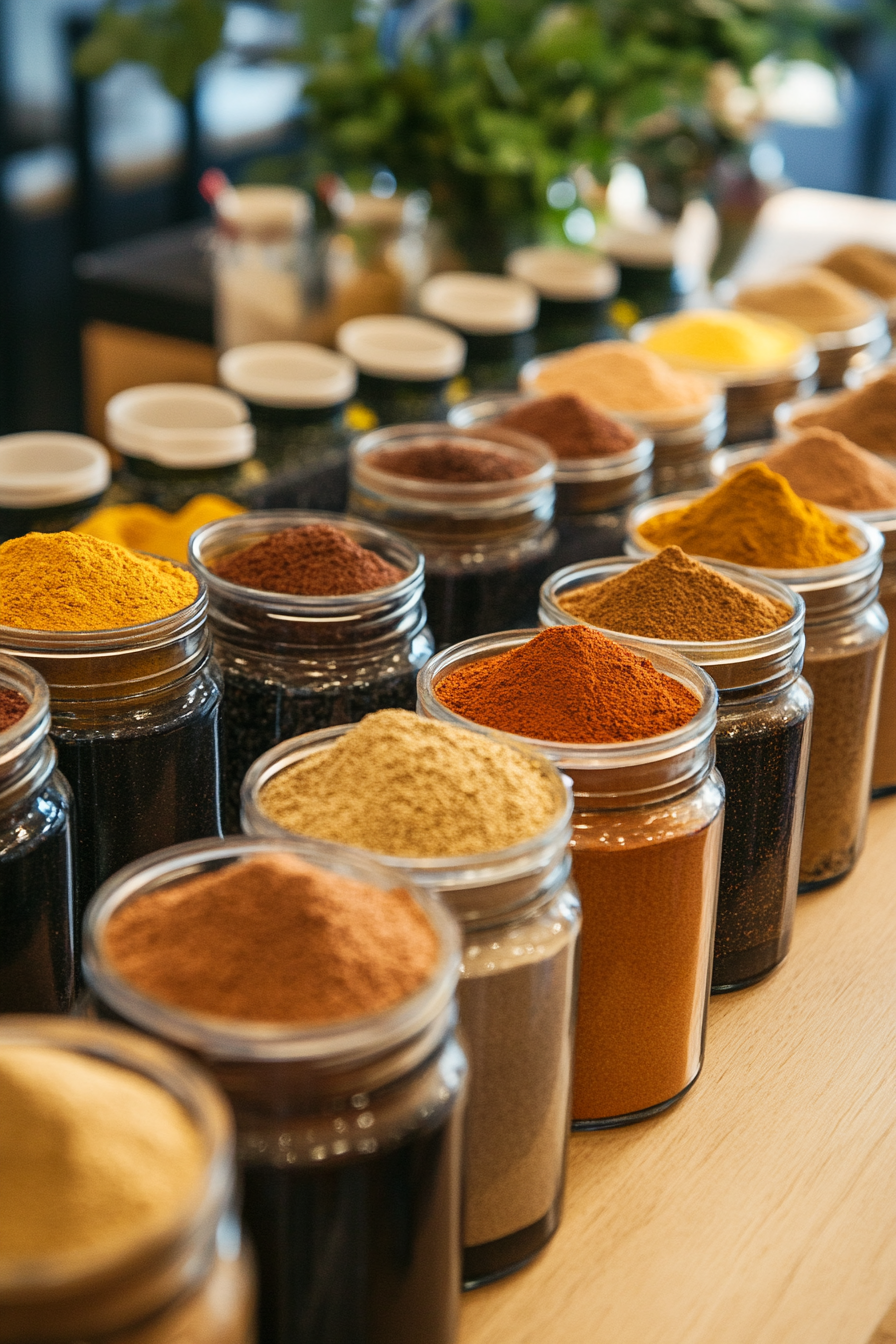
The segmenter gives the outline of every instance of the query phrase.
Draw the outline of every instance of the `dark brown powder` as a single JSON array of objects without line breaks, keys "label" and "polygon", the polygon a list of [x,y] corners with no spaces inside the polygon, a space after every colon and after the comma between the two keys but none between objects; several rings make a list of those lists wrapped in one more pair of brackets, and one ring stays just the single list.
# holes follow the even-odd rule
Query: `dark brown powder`
[{"label": "dark brown powder", "polygon": [[755,593],[687,555],[679,548],[671,545],[656,555],[609,579],[581,587],[560,599],[557,605],[584,622],[613,631],[655,639],[699,642],[735,640],[757,636],[778,628],[792,616],[792,608],[786,603]]},{"label": "dark brown powder", "polygon": [[529,474],[534,468],[518,457],[497,447],[482,447],[457,443],[451,440],[436,440],[428,443],[396,448],[384,448],[371,453],[367,459],[369,465],[383,472],[401,477],[443,483],[466,484],[492,482],[517,479]]},{"label": "dark brown powder", "polygon": [[336,527],[322,523],[284,530],[220,560],[213,567],[216,574],[230,582],[267,592],[308,596],[339,596],[366,592],[393,585],[406,577],[405,571],[385,561],[373,551],[361,546]]},{"label": "dark brown powder", "polygon": [[21,694],[7,687],[0,687],[0,732],[7,730],[22,718],[29,707],[28,703]]},{"label": "dark brown powder", "polygon": [[378,1013],[411,996],[430,977],[437,955],[437,936],[420,907],[401,888],[389,891],[311,866],[293,855],[275,854],[251,858],[135,899],[112,916],[105,937],[105,953],[119,975],[147,996],[192,1012],[238,1020],[299,1025],[340,1021]]},{"label": "dark brown powder", "polygon": [[544,440],[559,459],[576,459],[612,456],[629,451],[637,441],[637,436],[633,431],[603,413],[576,394],[558,394],[531,399],[511,409],[496,422],[500,426],[533,435]]},{"label": "dark brown powder", "polygon": [[802,431],[796,440],[774,447],[764,460],[770,468],[787,479],[796,493],[817,503],[850,511],[872,511],[896,508],[896,469],[873,454],[851,442],[841,433],[820,427]]},{"label": "dark brown powder", "polygon": [[814,411],[806,411],[793,415],[792,426],[797,430],[817,426],[839,432],[852,442],[872,452],[896,456],[896,368],[858,390],[839,394],[826,406]]}]

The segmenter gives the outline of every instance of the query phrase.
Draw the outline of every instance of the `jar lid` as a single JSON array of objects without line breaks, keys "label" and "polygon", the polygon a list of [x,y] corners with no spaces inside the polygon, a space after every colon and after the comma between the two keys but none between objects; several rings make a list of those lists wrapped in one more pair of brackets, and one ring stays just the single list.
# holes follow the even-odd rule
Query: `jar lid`
[{"label": "jar lid", "polygon": [[284,341],[253,344],[230,349],[219,359],[218,374],[223,384],[249,401],[260,405],[295,408],[335,407],[349,400],[357,387],[357,370],[347,357],[314,344]]},{"label": "jar lid", "polygon": [[166,467],[177,469],[203,469],[234,464],[250,458],[254,452],[255,434],[245,403],[231,392],[201,384],[171,383],[138,386],[119,393],[107,403],[105,414],[107,440],[124,455],[149,460]]},{"label": "jar lid", "polygon": [[557,246],[534,246],[516,249],[506,258],[505,267],[509,274],[529,283],[544,298],[563,301],[592,301],[606,298],[616,293],[619,285],[619,271],[614,263],[596,254],[569,247]]},{"label": "jar lid", "polygon": [[104,447],[92,439],[80,435],[50,432],[27,432],[0,437],[0,508],[21,509],[56,506],[90,499],[104,493],[110,483],[111,471],[109,456]]},{"label": "jar lid", "polygon": [[430,277],[419,290],[419,305],[422,312],[467,333],[488,335],[511,334],[530,330],[536,324],[538,313],[538,295],[532,287],[521,279],[463,272],[447,272]]},{"label": "jar lid", "polygon": [[312,205],[306,192],[283,186],[247,186],[226,189],[215,198],[215,211],[218,222],[225,232],[238,236],[270,240],[287,237],[308,225],[312,217]]},{"label": "jar lid", "polygon": [[599,239],[601,248],[620,265],[660,269],[673,268],[675,263],[676,227],[670,225],[649,231],[610,226],[601,231]]},{"label": "jar lid", "polygon": [[355,318],[343,324],[336,333],[336,344],[339,350],[352,359],[363,373],[384,378],[412,381],[434,381],[452,378],[462,370],[466,356],[466,344],[456,333],[434,322],[400,315],[381,315]]}]

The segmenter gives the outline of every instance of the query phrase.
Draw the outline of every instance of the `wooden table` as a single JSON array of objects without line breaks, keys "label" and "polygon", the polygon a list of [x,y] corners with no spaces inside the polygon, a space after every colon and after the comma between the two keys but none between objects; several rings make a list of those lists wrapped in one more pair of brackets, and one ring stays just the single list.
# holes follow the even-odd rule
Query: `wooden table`
[{"label": "wooden table", "polygon": [[878,1342],[896,1337],[896,1316],[881,1321],[896,1296],[896,801],[895,797],[873,803],[867,849],[853,874],[840,885],[800,898],[792,951],[784,966],[764,984],[711,1002],[705,1066],[691,1093],[667,1114],[635,1127],[572,1137],[565,1219],[548,1249],[526,1271],[465,1297],[460,1344],[865,1344],[880,1323]]}]

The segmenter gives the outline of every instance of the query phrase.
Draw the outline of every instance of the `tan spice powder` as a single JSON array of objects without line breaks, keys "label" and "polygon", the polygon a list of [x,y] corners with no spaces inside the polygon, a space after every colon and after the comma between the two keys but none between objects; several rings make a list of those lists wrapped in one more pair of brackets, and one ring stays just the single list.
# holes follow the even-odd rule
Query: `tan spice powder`
[{"label": "tan spice powder", "polygon": [[546,362],[535,378],[535,385],[542,393],[575,393],[605,410],[644,414],[706,409],[717,388],[716,384],[700,375],[675,370],[659,356],[633,343],[608,341],[586,344]]},{"label": "tan spice powder", "polygon": [[818,267],[807,267],[768,284],[747,286],[740,291],[735,304],[738,309],[771,314],[790,321],[813,335],[825,332],[847,330],[868,321],[874,310],[868,299],[855,286],[831,271]]},{"label": "tan spice powder", "polygon": [[797,494],[820,504],[856,512],[884,510],[896,507],[896,469],[835,431],[818,427],[803,431],[796,439],[773,448],[763,459],[768,467],[785,478]]}]

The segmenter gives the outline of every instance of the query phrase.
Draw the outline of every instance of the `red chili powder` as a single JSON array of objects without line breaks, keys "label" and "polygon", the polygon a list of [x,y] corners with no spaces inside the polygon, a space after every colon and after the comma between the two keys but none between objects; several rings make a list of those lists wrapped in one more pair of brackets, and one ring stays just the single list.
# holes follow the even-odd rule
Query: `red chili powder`
[{"label": "red chili powder", "polygon": [[476,723],[518,736],[553,742],[605,744],[641,740],[677,729],[694,717],[701,705],[697,697],[681,683],[655,669],[651,663],[595,630],[578,625],[550,627],[512,651],[463,666],[440,681],[435,694],[448,709]]},{"label": "red chili powder", "polygon": [[22,695],[7,687],[0,687],[0,732],[4,731],[12,726],[22,718],[29,707],[28,703]]},{"label": "red chili powder", "polygon": [[639,438],[632,430],[604,414],[576,394],[557,394],[528,400],[513,408],[496,422],[500,426],[530,434],[545,441],[559,459],[576,459],[611,456],[625,452],[633,447]]},{"label": "red chili powder", "polygon": [[329,524],[322,523],[283,530],[220,560],[211,568],[222,578],[233,583],[267,592],[307,596],[336,596],[357,594],[392,585],[406,577],[406,572],[384,560],[372,550],[362,547],[339,529]]},{"label": "red chili powder", "polygon": [[512,454],[495,447],[480,447],[474,444],[461,444],[451,440],[436,440],[429,443],[395,448],[384,448],[371,453],[367,459],[370,466],[387,473],[406,478],[444,483],[469,484],[517,479],[530,474],[533,467]]}]

